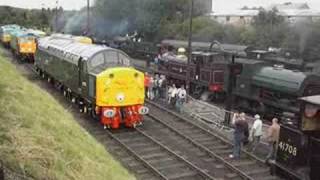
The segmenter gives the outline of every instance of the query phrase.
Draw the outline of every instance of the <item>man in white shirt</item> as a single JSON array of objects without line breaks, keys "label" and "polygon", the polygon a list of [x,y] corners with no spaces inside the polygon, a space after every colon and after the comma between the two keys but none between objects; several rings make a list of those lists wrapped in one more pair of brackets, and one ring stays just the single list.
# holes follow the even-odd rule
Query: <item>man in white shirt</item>
[{"label": "man in white shirt", "polygon": [[186,98],[187,94],[185,89],[183,85],[177,90],[177,99],[176,106],[178,111],[181,112],[181,108],[183,104],[186,100]]},{"label": "man in white shirt", "polygon": [[175,104],[174,100],[175,102],[176,92],[177,94],[177,89],[175,85],[176,84],[172,84],[172,86],[169,86],[168,95],[168,104],[170,104],[174,102]]},{"label": "man in white shirt", "polygon": [[256,148],[260,142],[261,136],[263,135],[262,128],[263,124],[261,120],[259,115],[257,113],[254,117],[255,119],[254,123],[252,127],[251,132],[252,141],[251,145],[249,149],[249,151],[254,152]]}]

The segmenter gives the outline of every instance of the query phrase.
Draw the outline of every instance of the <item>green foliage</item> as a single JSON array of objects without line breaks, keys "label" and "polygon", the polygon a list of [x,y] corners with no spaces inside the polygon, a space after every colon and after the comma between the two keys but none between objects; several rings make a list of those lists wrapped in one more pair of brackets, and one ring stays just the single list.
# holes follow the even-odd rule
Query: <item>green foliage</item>
[{"label": "green foliage", "polygon": [[29,10],[25,9],[16,8],[5,6],[0,6],[0,24],[6,25],[7,24],[16,24],[29,28],[35,28],[47,31],[50,26],[50,20],[53,15],[53,11],[49,9],[44,9],[44,8],[40,10],[32,9]]},{"label": "green foliage", "polygon": [[277,15],[278,11],[275,9],[271,10],[273,11],[269,11],[261,10],[258,15],[254,17],[253,27],[255,28],[256,40],[255,46],[257,46],[261,48],[273,46],[274,47],[278,47],[279,44],[284,41],[288,29],[288,25],[286,23],[284,19],[284,17]]},{"label": "green foliage", "polygon": [[[58,10],[54,9],[44,9],[46,8],[38,9],[23,9],[5,6],[0,6],[0,25],[13,24],[17,24],[24,27],[42,30],[46,32],[51,32],[49,31],[53,30],[57,32],[61,32],[63,29],[66,23],[67,19],[68,19],[75,14],[75,11],[64,11],[62,7],[61,6]],[[57,17],[56,19],[56,15],[58,15]]]}]

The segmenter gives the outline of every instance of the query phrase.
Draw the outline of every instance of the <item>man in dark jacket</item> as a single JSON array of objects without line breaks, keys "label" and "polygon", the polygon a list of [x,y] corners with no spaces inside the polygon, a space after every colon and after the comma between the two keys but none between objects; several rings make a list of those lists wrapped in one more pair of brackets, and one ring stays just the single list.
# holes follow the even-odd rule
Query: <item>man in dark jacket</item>
[{"label": "man in dark jacket", "polygon": [[240,116],[243,121],[242,120],[242,125],[244,129],[244,134],[243,145],[247,145],[249,142],[249,128],[248,121],[247,121],[245,113],[241,113]]},{"label": "man in dark jacket", "polygon": [[244,114],[242,113],[240,114],[236,113],[235,112],[233,118],[232,123],[234,127],[234,137],[233,139],[234,143],[233,150],[233,154],[230,154],[229,157],[231,158],[240,159],[241,145],[245,137],[244,133],[245,131],[245,122],[243,118]]}]

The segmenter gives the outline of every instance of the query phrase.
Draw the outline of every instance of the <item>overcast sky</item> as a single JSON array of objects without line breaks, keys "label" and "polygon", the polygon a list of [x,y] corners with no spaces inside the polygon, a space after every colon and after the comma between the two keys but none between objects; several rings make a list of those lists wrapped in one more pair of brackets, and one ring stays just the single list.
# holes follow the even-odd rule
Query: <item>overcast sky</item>
[{"label": "overcast sky", "polygon": [[[218,12],[225,11],[236,9],[244,6],[245,5],[250,6],[248,7],[255,6],[267,6],[273,3],[294,2],[307,2],[312,9],[316,9],[320,11],[320,0],[214,0],[213,3],[213,7],[214,11],[220,11]],[[17,7],[28,8],[39,8],[43,7],[48,8],[48,7],[53,8],[55,7],[56,1],[57,0],[0,0],[0,5],[8,5]],[[61,6],[65,9],[71,10],[74,9],[78,10],[82,7],[86,6],[86,4],[87,0],[58,0],[59,4],[59,6]],[[95,0],[89,0],[92,4]]]}]

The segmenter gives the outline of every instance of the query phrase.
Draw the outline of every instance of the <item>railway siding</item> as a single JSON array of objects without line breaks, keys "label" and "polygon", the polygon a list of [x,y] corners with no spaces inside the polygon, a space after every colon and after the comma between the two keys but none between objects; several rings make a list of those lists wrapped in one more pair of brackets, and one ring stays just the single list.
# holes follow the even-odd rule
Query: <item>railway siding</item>
[{"label": "railway siding", "polygon": [[[278,179],[278,177],[271,176],[269,172],[269,168],[256,158],[245,152],[242,153],[242,157],[240,161],[229,159],[228,156],[232,152],[232,148],[231,144],[220,137],[210,132],[205,129],[187,121],[171,113],[162,113],[166,109],[161,108],[153,103],[149,103],[151,108],[150,115],[154,124],[158,123],[164,128],[181,137],[180,142],[182,138],[187,141],[191,144],[193,144],[193,147],[199,149],[206,154],[204,159],[210,161],[213,159],[212,166],[223,166],[227,167],[234,173],[227,173],[224,178],[230,179],[237,177],[235,174],[239,176],[244,179],[255,179],[258,177],[265,177],[262,179]],[[202,165],[207,168],[211,166]],[[170,143],[174,145],[174,141]],[[169,134],[169,131],[164,133]],[[221,162],[218,164],[215,162]],[[212,172],[212,169],[209,171]],[[160,125],[158,128],[160,129]]]},{"label": "railway siding", "polygon": [[139,127],[135,130],[129,130],[125,129],[113,131],[106,131],[97,123],[87,121],[84,126],[88,131],[93,136],[106,146],[109,151],[120,159],[125,166],[130,168],[136,174],[139,179],[183,179],[185,180],[192,179],[255,179],[262,176],[266,179],[277,179],[277,177],[268,176],[266,169],[256,168],[259,162],[251,159],[246,159],[239,161],[229,161],[226,157],[230,152],[230,144],[219,137],[198,126],[186,122],[165,109],[153,107],[150,116],[146,118],[144,125]]},{"label": "railway siding", "polygon": [[[160,142],[147,134],[139,128],[134,132],[110,133],[108,134],[114,139],[120,143],[125,148],[129,151],[138,159],[151,169],[155,173],[160,177],[164,179],[214,179],[208,174],[204,171],[197,167],[193,164],[177,153],[173,151],[165,145]],[[150,147],[154,148],[151,150],[145,150]]]}]

